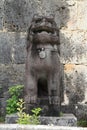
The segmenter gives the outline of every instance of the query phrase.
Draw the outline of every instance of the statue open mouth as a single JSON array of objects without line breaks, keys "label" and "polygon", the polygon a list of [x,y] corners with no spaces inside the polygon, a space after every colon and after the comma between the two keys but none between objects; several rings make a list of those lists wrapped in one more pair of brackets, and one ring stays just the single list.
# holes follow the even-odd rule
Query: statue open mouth
[{"label": "statue open mouth", "polygon": [[51,27],[44,25],[39,26],[41,25],[34,27],[32,27],[32,32],[35,33],[47,32],[48,33],[54,34],[54,32],[55,32],[53,27]]},{"label": "statue open mouth", "polygon": [[37,33],[40,32],[38,33],[45,31],[45,32],[54,34],[55,32],[56,30],[57,32],[56,26],[56,22],[55,24],[54,19],[52,16],[51,18],[43,16],[37,16],[36,14],[33,18],[32,23],[31,30],[33,33]]}]

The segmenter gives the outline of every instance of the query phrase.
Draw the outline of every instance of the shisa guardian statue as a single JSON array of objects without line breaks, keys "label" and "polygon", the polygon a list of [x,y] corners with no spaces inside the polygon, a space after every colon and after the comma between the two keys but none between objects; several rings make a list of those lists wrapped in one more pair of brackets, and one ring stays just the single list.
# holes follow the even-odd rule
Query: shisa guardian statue
[{"label": "shisa guardian statue", "polygon": [[62,95],[62,77],[60,59],[60,48],[59,31],[56,24],[54,20],[54,17],[52,16],[46,17],[48,16],[42,16],[34,15],[30,26],[28,30],[27,43],[27,49],[26,68],[26,77],[25,92],[24,101],[25,99],[26,109],[28,113],[32,108],[37,107],[41,107],[42,109],[42,115],[53,116],[58,116],[60,111],[61,101],[63,96]]}]

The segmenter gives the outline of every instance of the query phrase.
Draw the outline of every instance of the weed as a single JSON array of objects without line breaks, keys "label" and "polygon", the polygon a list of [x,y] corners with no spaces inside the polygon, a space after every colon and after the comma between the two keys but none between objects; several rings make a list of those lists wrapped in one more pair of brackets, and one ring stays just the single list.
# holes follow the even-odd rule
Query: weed
[{"label": "weed", "polygon": [[35,108],[31,110],[33,114],[31,115],[25,113],[24,110],[25,110],[24,103],[23,99],[19,99],[19,102],[17,103],[18,107],[17,109],[18,111],[18,116],[17,123],[20,124],[33,124],[37,125],[41,123],[40,122],[38,118],[39,116],[39,114],[41,110],[41,108]]}]

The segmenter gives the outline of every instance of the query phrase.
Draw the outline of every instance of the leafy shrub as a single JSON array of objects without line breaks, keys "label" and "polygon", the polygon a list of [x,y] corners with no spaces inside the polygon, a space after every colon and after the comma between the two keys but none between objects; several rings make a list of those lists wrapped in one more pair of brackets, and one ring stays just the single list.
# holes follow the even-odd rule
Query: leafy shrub
[{"label": "leafy shrub", "polygon": [[18,112],[18,116],[17,123],[20,124],[29,124],[30,116],[24,112],[23,112],[25,109],[23,99],[19,99],[19,102],[17,103],[18,109],[17,107]]},{"label": "leafy shrub", "polygon": [[32,124],[36,124],[36,125],[40,124],[40,122],[38,118],[41,110],[41,108],[35,108],[31,110],[33,114],[32,114],[31,118]]},{"label": "leafy shrub", "polygon": [[36,108],[32,109],[32,113],[34,114],[31,115],[27,114],[23,111],[25,110],[24,103],[23,99],[19,99],[19,102],[17,103],[18,107],[17,109],[18,111],[18,116],[17,123],[20,124],[33,124],[37,125],[41,123],[40,122],[38,118],[39,116],[39,114],[41,110],[41,108]]},{"label": "leafy shrub", "polygon": [[9,88],[9,93],[11,96],[15,95],[17,97],[19,97],[22,91],[23,91],[23,87],[25,86],[21,85],[16,85],[18,86],[13,86]]},{"label": "leafy shrub", "polygon": [[19,99],[19,97],[21,94],[23,90],[23,85],[16,85],[18,86],[13,86],[10,88],[9,89],[10,98],[7,100],[6,113],[9,114],[16,113],[17,111],[17,103]]}]

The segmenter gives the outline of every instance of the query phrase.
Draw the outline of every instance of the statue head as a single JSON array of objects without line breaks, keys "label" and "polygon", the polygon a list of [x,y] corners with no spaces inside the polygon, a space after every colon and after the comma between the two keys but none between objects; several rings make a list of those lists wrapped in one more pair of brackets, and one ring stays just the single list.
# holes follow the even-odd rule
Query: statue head
[{"label": "statue head", "polygon": [[28,38],[28,42],[27,46],[30,44],[28,43],[39,44],[50,44],[54,45],[55,44],[59,44],[59,31],[56,24],[54,20],[54,16],[52,15],[48,16],[44,16],[34,15],[32,20],[31,25],[28,31],[28,35],[27,40]]}]

